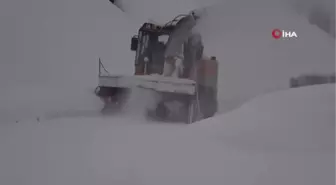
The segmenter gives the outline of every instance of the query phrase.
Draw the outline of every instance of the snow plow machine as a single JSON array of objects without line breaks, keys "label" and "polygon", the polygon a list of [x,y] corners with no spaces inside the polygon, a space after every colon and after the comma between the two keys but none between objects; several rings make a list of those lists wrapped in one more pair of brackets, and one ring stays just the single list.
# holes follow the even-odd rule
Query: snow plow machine
[{"label": "snow plow machine", "polygon": [[[99,59],[99,84],[95,92],[97,96],[101,98],[104,103],[103,113],[109,113],[121,110],[124,106],[130,94],[131,88],[141,88],[150,90],[160,97],[155,102],[155,106],[146,110],[146,116],[151,119],[163,121],[171,121],[184,122],[189,124],[199,120],[211,117],[217,112],[217,87],[218,63],[215,57],[207,57],[202,54],[204,48],[200,34],[196,33],[192,30],[199,18],[193,13],[185,15],[181,15],[164,25],[160,25],[151,23],[144,23],[138,31],[138,35],[132,36],[130,49],[135,52],[135,70],[134,75],[121,75],[103,74],[103,70],[107,71]],[[179,105],[172,108],[167,105],[173,102]]]}]

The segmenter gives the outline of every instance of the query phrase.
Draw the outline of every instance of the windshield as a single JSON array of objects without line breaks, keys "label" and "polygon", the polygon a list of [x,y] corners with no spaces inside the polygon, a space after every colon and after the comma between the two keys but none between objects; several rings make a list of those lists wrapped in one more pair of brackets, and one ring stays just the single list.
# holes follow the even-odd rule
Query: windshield
[{"label": "windshield", "polygon": [[164,44],[166,44],[169,38],[169,36],[167,35],[162,35],[158,37],[158,41]]}]

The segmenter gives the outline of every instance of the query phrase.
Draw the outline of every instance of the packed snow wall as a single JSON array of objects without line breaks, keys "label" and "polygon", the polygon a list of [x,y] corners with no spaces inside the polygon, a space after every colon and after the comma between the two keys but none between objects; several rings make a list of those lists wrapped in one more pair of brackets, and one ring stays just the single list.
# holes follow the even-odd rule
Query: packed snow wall
[{"label": "packed snow wall", "polygon": [[[276,0],[267,1],[263,0],[245,1],[241,0],[235,1],[228,0],[215,6],[207,7],[205,15],[198,26],[197,31],[201,32],[205,45],[205,54],[217,56],[220,64],[219,77],[219,98],[222,102],[221,107],[226,110],[234,108],[249,99],[258,95],[288,88],[290,87],[290,78],[305,74],[329,74],[335,72],[335,50],[334,39],[315,25],[310,24],[306,17],[297,13],[290,4],[282,3]],[[286,30],[296,31],[298,38],[287,39],[285,38],[279,40],[272,38],[272,30],[276,28]]]}]

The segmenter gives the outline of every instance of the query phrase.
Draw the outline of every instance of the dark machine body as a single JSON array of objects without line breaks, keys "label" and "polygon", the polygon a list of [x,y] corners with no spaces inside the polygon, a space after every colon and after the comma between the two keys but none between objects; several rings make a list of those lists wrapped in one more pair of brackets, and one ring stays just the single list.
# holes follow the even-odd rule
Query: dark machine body
[{"label": "dark machine body", "polygon": [[[167,78],[186,79],[195,82],[195,93],[191,94],[171,92],[156,92],[159,97],[154,108],[146,110],[148,118],[164,121],[181,121],[190,123],[213,116],[217,111],[217,87],[218,63],[215,57],[206,58],[203,53],[204,48],[200,34],[190,32],[195,24],[189,21],[191,15],[181,15],[162,26],[150,23],[144,23],[139,30],[137,35],[132,37],[131,42],[131,50],[136,52],[134,64],[134,76],[146,76],[150,75],[165,76],[165,63],[169,58],[173,58],[171,64],[177,73],[174,77],[168,75]],[[104,86],[100,85],[97,89],[96,94],[106,103],[102,112],[113,112],[121,109],[127,100],[130,90],[127,88]],[[180,61],[183,67],[178,68],[176,58]],[[175,107],[170,108],[169,104],[175,102]],[[175,51],[181,51],[174,56]]]}]

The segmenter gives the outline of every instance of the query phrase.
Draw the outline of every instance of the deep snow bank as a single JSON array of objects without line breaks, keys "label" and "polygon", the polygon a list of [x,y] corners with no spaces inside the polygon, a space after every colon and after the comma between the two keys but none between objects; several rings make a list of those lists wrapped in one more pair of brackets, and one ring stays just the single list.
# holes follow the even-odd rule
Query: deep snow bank
[{"label": "deep snow bank", "polygon": [[312,87],[300,88],[268,95],[254,100],[246,104],[242,107],[228,114],[190,125],[181,124],[149,123],[136,117],[137,122],[131,117],[68,119],[60,119],[41,123],[31,122],[24,122],[8,124],[0,124],[0,180],[1,184],[52,185],[64,184],[81,185],[107,185],[114,184],[137,185],[169,185],[173,184],[194,185],[213,185],[222,184],[239,185],[243,184],[274,185],[292,184],[301,185],[334,184],[334,132],[335,128],[334,117],[334,85],[322,85]]},{"label": "deep snow bank", "polygon": [[275,150],[296,150],[300,151],[313,150],[330,150],[334,148],[335,120],[335,85],[325,84],[327,85],[318,85],[287,90],[260,96],[246,103],[238,109],[227,114],[205,120],[194,125],[196,128],[200,128],[210,130],[216,133],[216,138],[228,143],[237,141],[245,143],[245,147]]},{"label": "deep snow bank", "polygon": [[[282,2],[274,0],[268,1],[263,0],[245,1],[244,0],[234,1],[228,0],[206,9],[207,15],[203,19],[196,30],[201,32],[205,45],[205,51],[207,55],[216,55],[220,63],[219,90],[219,97],[223,102],[223,108],[225,108],[225,104],[238,105],[254,96],[273,91],[288,88],[290,77],[296,76],[306,73],[329,73],[335,71],[335,60],[334,55],[335,49],[334,40],[314,25],[310,25],[306,17],[295,12],[289,3]],[[299,38],[290,40],[276,40],[272,38],[271,31],[276,28],[295,31]]]},{"label": "deep snow bank", "polygon": [[187,185],[204,184],[225,184],[236,185],[247,184],[272,185],[295,184],[300,185],[333,184],[334,180],[335,117],[335,85],[322,85],[313,87],[301,88],[271,94],[257,98],[238,109],[230,113],[197,123],[175,135],[173,134],[158,145],[154,145],[152,150],[153,156],[149,156],[147,151],[141,151],[137,153],[139,174],[146,176],[146,184],[183,184]]}]

